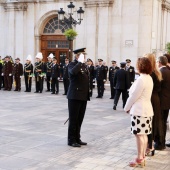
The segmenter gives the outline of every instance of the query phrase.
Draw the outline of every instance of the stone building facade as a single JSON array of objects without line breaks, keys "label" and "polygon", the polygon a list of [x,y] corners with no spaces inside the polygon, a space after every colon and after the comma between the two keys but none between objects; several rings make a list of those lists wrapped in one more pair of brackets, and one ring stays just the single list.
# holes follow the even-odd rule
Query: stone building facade
[{"label": "stone building facade", "polygon": [[[145,53],[156,51],[157,53],[165,49],[165,44],[170,41],[170,16],[169,12],[170,8],[170,0],[73,0],[73,3],[76,7],[75,11],[81,6],[85,10],[84,19],[81,24],[73,28],[78,32],[77,38],[72,42],[73,49],[77,48],[86,47],[87,49],[87,57],[91,58],[96,63],[98,58],[102,58],[109,66],[112,59],[118,62],[123,61],[127,58],[131,59],[134,65],[137,57],[142,55]],[[71,2],[67,0],[0,0],[0,37],[1,41],[0,46],[0,55],[3,57],[7,55],[10,55],[15,58],[17,57],[21,58],[21,62],[24,62],[28,54],[31,54],[34,58],[37,52],[42,51],[45,60],[51,51],[60,60],[70,56],[70,45],[63,34],[64,30],[69,28],[70,26],[64,23],[61,23],[58,19],[58,11],[61,7],[67,12],[67,5]],[[76,15],[72,17],[76,18]]]}]

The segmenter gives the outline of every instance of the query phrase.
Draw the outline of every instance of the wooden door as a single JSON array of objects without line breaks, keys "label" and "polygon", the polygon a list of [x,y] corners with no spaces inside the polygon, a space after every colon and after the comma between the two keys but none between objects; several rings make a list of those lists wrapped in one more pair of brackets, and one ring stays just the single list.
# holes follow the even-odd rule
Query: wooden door
[{"label": "wooden door", "polygon": [[70,54],[69,55],[70,47],[72,47],[72,42],[71,42],[67,40],[66,39],[64,35],[42,35],[41,38],[41,51],[43,54],[43,61],[45,62],[47,61],[47,57],[48,57],[50,53],[54,53],[52,54],[57,58],[57,62],[58,64],[63,63],[64,65],[64,61],[66,57],[70,59],[68,60],[72,60],[72,58]]}]

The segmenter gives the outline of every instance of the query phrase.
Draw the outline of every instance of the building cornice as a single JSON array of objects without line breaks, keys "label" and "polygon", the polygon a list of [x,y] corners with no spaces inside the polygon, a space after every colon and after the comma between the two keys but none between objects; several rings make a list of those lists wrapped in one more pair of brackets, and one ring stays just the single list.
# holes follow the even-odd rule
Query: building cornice
[{"label": "building cornice", "polygon": [[113,5],[114,1],[115,0],[98,0],[94,1],[86,1],[84,2],[85,6],[85,8],[98,7],[111,7]]},{"label": "building cornice", "polygon": [[27,11],[28,6],[27,3],[4,3],[3,6],[6,12],[11,11]]}]

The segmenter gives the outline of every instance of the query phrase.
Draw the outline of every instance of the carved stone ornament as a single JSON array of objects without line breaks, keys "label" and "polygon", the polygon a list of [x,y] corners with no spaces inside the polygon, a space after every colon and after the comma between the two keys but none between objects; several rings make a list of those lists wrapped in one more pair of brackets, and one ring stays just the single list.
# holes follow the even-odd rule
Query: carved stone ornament
[{"label": "carved stone ornament", "polygon": [[28,6],[27,3],[4,3],[3,6],[6,12],[9,11],[27,11]]},{"label": "carved stone ornament", "polygon": [[86,1],[84,2],[85,6],[85,8],[96,7],[109,7],[113,5],[114,1],[115,0],[98,0],[94,1]]}]

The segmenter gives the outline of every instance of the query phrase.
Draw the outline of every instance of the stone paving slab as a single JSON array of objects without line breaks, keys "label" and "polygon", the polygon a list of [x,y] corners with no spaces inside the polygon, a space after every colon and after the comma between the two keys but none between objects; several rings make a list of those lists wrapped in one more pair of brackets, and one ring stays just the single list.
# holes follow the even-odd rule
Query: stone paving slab
[{"label": "stone paving slab", "polygon": [[[0,91],[0,170],[124,170],[135,169],[128,166],[128,162],[134,159],[136,155],[136,150],[135,137],[130,134],[130,116],[123,111],[122,106],[122,101],[120,100],[116,111],[113,111],[113,100],[110,100],[110,92],[109,87],[106,86],[106,88],[103,99],[96,99],[97,93],[95,88],[94,90],[94,94],[90,102],[88,102],[87,109],[81,132],[82,140],[88,142],[88,145],[80,148],[72,148],[67,145],[67,130],[68,124],[64,125],[64,123],[68,117],[67,101],[66,96],[63,96],[63,86],[60,81],[60,90],[59,95],[52,95],[48,92],[44,92],[41,94],[34,94],[34,85],[31,93],[25,93],[23,85],[21,92],[7,91]],[[160,169],[169,170],[170,168],[170,149],[167,148],[163,151],[156,151],[155,157],[147,157],[145,170],[150,170]],[[170,142],[170,133],[168,130],[167,134],[167,138]],[[142,168],[134,168],[138,170]]]}]

